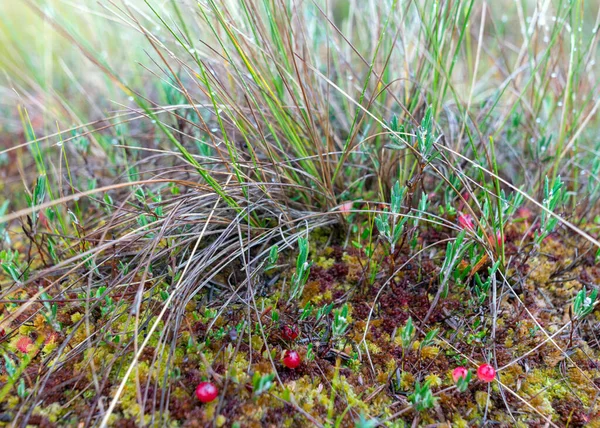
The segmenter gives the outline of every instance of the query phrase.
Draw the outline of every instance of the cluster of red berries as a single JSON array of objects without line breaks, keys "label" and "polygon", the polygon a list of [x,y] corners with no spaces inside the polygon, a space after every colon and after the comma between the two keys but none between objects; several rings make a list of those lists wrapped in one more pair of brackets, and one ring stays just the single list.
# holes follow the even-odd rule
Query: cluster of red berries
[{"label": "cluster of red berries", "polygon": [[[480,380],[487,383],[492,382],[495,378],[496,374],[496,370],[490,364],[484,363],[479,366],[477,370],[477,375]],[[461,366],[454,368],[452,376],[455,383],[459,381],[462,378],[466,378],[468,371],[465,367]]]},{"label": "cluster of red berries", "polygon": [[[198,384],[195,394],[199,401],[206,403],[212,402],[218,395],[218,388],[211,382],[205,381]],[[283,355],[282,361],[285,366],[290,369],[295,369],[301,365],[301,358],[298,352],[294,350],[286,350]],[[299,332],[297,326],[289,326],[287,325],[282,328],[281,335],[284,340],[291,341],[295,340],[299,336]]]}]

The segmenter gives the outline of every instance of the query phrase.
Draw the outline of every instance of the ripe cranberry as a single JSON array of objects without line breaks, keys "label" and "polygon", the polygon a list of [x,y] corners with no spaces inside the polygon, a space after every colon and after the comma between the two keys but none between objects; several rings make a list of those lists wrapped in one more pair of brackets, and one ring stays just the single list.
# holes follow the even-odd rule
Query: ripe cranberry
[{"label": "ripe cranberry", "polygon": [[19,339],[16,344],[16,347],[20,352],[24,353],[28,353],[33,345],[33,341],[28,337],[24,336],[20,338]]},{"label": "ripe cranberry", "polygon": [[195,393],[197,398],[203,403],[207,403],[213,401],[217,397],[218,393],[218,389],[213,383],[209,382],[201,382],[197,387]]},{"label": "ripe cranberry", "polygon": [[477,375],[480,380],[484,382],[491,382],[495,379],[496,373],[495,369],[490,364],[484,363],[479,366],[477,370]]},{"label": "ripe cranberry", "polygon": [[293,351],[286,351],[284,355],[283,362],[283,363],[287,368],[294,369],[298,367],[301,363],[301,359],[298,353],[297,352],[292,350]]},{"label": "ripe cranberry", "polygon": [[298,327],[295,325],[285,325],[282,329],[281,334],[283,339],[289,341],[295,340],[298,336],[299,334]]},{"label": "ripe cranberry", "polygon": [[465,367],[461,366],[459,366],[454,369],[452,373],[452,377],[455,383],[456,383],[462,378],[466,378],[468,371]]},{"label": "ripe cranberry", "polygon": [[461,228],[464,229],[474,230],[475,229],[472,216],[468,215],[470,214],[459,213],[458,218],[458,223]]}]

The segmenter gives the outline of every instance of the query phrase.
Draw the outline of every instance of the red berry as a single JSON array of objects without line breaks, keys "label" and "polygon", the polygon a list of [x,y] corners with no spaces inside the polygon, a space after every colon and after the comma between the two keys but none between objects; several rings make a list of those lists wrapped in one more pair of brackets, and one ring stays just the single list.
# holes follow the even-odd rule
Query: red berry
[{"label": "red berry", "polygon": [[196,396],[201,402],[206,403],[213,401],[217,397],[218,393],[218,389],[213,383],[209,382],[201,382],[197,387],[195,392]]},{"label": "red berry", "polygon": [[458,367],[457,367],[453,370],[452,375],[454,382],[457,383],[460,378],[466,378],[468,371],[465,367],[461,366],[460,366]]},{"label": "red berry", "polygon": [[288,326],[290,325],[285,325],[282,329],[282,338],[285,340],[291,341],[296,339],[297,338],[299,334],[298,328],[296,325]]},{"label": "red berry", "polygon": [[485,363],[480,365],[477,370],[477,375],[480,380],[484,382],[491,382],[495,379],[496,373],[495,369],[489,364]]},{"label": "red berry", "polygon": [[288,368],[293,369],[297,368],[301,363],[301,359],[299,354],[295,351],[291,350],[293,351],[287,351],[284,355],[283,361],[284,365]]}]

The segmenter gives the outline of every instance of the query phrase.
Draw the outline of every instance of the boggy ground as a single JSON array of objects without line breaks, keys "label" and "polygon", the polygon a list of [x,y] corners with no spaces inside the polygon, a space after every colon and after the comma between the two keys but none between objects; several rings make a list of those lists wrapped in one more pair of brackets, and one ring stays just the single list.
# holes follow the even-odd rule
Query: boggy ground
[{"label": "boggy ground", "polygon": [[[314,264],[300,301],[289,303],[282,293],[294,262],[294,253],[240,291],[225,307],[220,294],[209,290],[187,303],[184,321],[169,353],[155,331],[126,385],[109,423],[115,426],[163,425],[193,427],[210,425],[241,427],[325,425],[336,426],[368,426],[373,417],[387,426],[479,426],[485,423],[497,426],[600,426],[600,355],[597,335],[600,311],[596,310],[582,321],[572,322],[572,300],[582,287],[600,283],[600,270],[592,255],[577,248],[578,238],[562,229],[546,238],[538,252],[530,244],[533,215],[524,209],[505,230],[508,267],[506,281],[499,276],[484,306],[475,304],[471,278],[465,285],[453,284],[432,310],[444,245],[408,257],[401,248],[394,260],[378,252],[371,259],[381,258],[371,285],[367,272],[369,260],[362,250],[344,245],[344,237],[328,229],[317,231],[310,236]],[[43,427],[87,424],[94,421],[106,408],[133,357],[133,348],[121,346],[131,334],[127,312],[110,324],[113,340],[104,340],[81,352],[72,345],[56,352],[68,336],[70,344],[85,343],[86,338],[103,328],[105,318],[114,317],[109,302],[95,315],[93,324],[82,327],[84,308],[76,293],[58,303],[57,318],[62,327],[58,333],[45,316],[34,310],[25,311],[13,323],[21,326],[1,339],[6,361],[0,379],[5,386],[11,378],[9,371],[23,367],[23,390],[38,386],[47,367],[54,363],[54,373],[44,381],[44,398],[32,409],[28,424]],[[487,385],[473,377],[466,392],[456,390],[450,372],[461,364],[475,371],[479,363],[488,361],[498,370],[497,380]],[[415,411],[409,399],[417,383],[428,382],[436,399],[431,409]],[[220,388],[217,400],[202,405],[193,394],[197,383],[209,379]],[[15,417],[24,398],[16,394],[2,400],[0,422],[7,427]],[[420,246],[449,237],[448,231],[430,226],[419,235]],[[297,349],[303,363],[292,371],[280,362],[285,349]],[[415,326],[415,333],[403,347],[402,331],[410,316]],[[15,294],[15,300],[31,297],[39,290],[34,285]],[[334,331],[345,304],[348,310],[343,331]],[[294,339],[285,336],[287,326],[300,334]],[[218,278],[224,283],[232,281],[232,271]],[[160,406],[163,420],[152,418]],[[489,264],[483,263],[477,269],[484,273]],[[4,303],[3,312],[17,306]],[[256,306],[248,303],[253,292]],[[161,305],[151,308],[157,316]]]}]

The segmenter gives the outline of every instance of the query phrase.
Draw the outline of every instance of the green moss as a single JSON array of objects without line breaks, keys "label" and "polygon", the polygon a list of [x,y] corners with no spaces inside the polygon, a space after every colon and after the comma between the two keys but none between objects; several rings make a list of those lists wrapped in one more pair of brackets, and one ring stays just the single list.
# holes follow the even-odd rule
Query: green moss
[{"label": "green moss", "polygon": [[317,260],[316,264],[322,268],[324,269],[328,269],[332,267],[335,263],[335,259],[329,258],[327,258],[322,256]]}]

